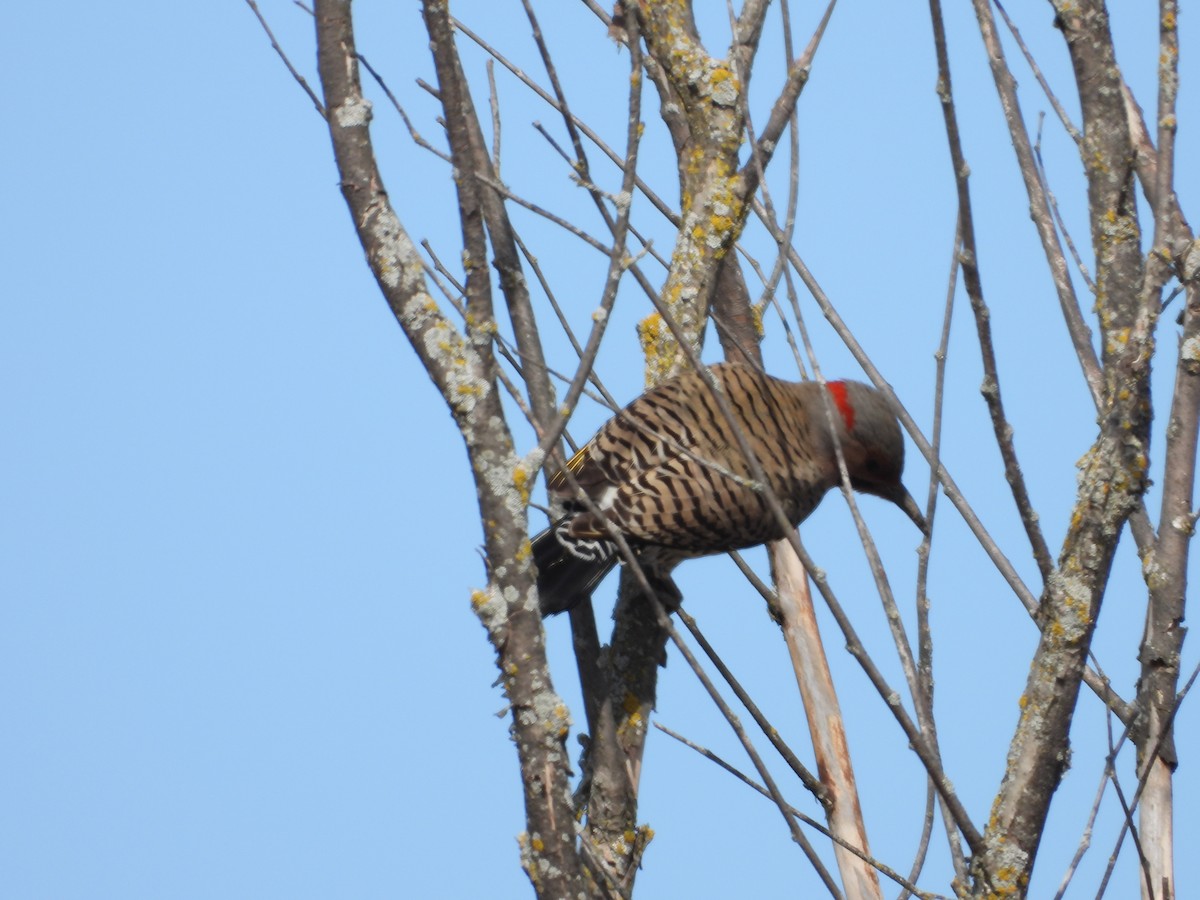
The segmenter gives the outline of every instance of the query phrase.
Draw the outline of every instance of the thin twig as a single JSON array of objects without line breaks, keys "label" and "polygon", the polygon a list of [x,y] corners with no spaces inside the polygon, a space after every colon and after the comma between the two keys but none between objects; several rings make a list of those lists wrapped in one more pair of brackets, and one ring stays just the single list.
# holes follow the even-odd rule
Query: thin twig
[{"label": "thin twig", "polygon": [[1069,251],[1081,275],[1091,292],[1095,293],[1095,283],[1074,242],[1061,215],[1056,196],[1050,188],[1041,149],[1042,145],[1042,128],[1044,113],[1039,112],[1037,135],[1034,147],[1034,155],[1038,178],[1044,192],[1058,230],[1062,235]]},{"label": "thin twig", "polygon": [[837,0],[830,1],[802,56],[790,65],[784,88],[775,102],[760,136],[754,148],[764,159],[769,159],[772,155],[779,138],[790,120],[800,95],[808,79],[814,57]]},{"label": "thin twig", "polygon": [[[1157,759],[1180,707],[1200,674],[1200,663],[1198,663],[1184,687],[1176,696],[1166,722],[1160,731],[1150,753],[1145,753],[1137,788],[1130,804],[1130,815],[1138,805],[1145,784],[1154,763]],[[1096,900],[1102,897],[1111,876],[1127,830],[1130,823],[1126,821],[1119,832],[1114,849],[1111,855]]]},{"label": "thin twig", "polygon": [[[842,491],[854,521],[880,597],[910,694],[914,699],[920,696],[916,664],[908,637],[874,541],[858,507],[835,422],[837,414],[829,392],[822,392],[829,432],[833,437],[833,442]],[[815,379],[823,384],[825,382],[798,302],[792,311]],[[927,749],[937,754],[936,744],[928,743]],[[778,230],[773,222],[771,230]],[[931,737],[926,733],[927,741]],[[920,710],[917,715],[922,718]]]},{"label": "thin twig", "polygon": [[775,591],[762,580],[753,570],[738,551],[730,551],[728,555],[753,588],[764,598],[773,617],[778,621],[777,605],[778,599]]},{"label": "thin twig", "polygon": [[357,59],[366,69],[383,91],[403,121],[414,143],[448,163],[452,162],[450,156],[447,152],[435,147],[424,138],[417,130],[411,121],[406,112],[380,73],[372,66],[364,55],[358,54]]},{"label": "thin twig", "polygon": [[[615,203],[617,198],[599,187],[579,174],[579,166],[560,145],[541,122],[535,120],[532,124],[535,129],[567,164],[572,170],[571,178],[574,183],[590,192],[595,196],[599,196]],[[630,230],[647,249],[652,257],[665,269],[669,269],[670,262],[652,248],[652,241],[644,236],[631,223]]]},{"label": "thin twig", "polygon": [[[1126,726],[1117,740],[1113,742],[1111,713],[1108,713],[1106,719],[1107,736],[1109,752],[1106,756],[1099,786],[1078,848],[1070,863],[1054,899],[1059,900],[1064,896],[1083,856],[1090,846],[1093,827],[1103,796],[1110,781],[1115,785],[1117,781],[1115,765],[1118,754],[1128,738],[1130,729]],[[1101,896],[1105,889],[1103,882],[1100,891]]]},{"label": "thin twig", "polygon": [[[524,71],[512,63],[461,21],[454,19],[456,29],[477,44],[552,107],[565,115],[569,115],[555,98],[526,75]],[[619,168],[623,162],[623,158],[613,150],[598,136],[596,132],[575,116],[570,115],[571,123],[591,141]],[[680,220],[669,204],[664,201],[646,184],[638,177],[634,182],[638,190],[673,224],[677,225]]]},{"label": "thin twig", "polygon": [[[589,182],[582,180],[576,173],[578,168],[541,125],[535,122],[535,127],[567,162],[573,170],[572,178],[578,184],[593,193],[597,200],[597,206],[607,226],[611,230],[614,224],[611,216],[600,200],[605,199],[616,199],[601,191]],[[633,259],[628,268],[638,285],[652,302],[659,292]],[[642,239],[639,233],[631,225],[629,230],[642,240],[645,249],[652,252],[649,242]],[[653,253],[655,259],[669,270],[669,263],[656,253]],[[573,228],[568,222],[564,227]]]},{"label": "thin twig", "polygon": [[582,241],[594,249],[607,256],[611,256],[612,248],[597,238],[587,233],[573,223],[514,193],[505,185],[494,179],[479,175],[479,180],[505,198],[512,201],[561,228]]},{"label": "thin twig", "polygon": [[[1113,785],[1115,795],[1122,808],[1123,820],[1122,834],[1127,831],[1132,839],[1145,882],[1149,890],[1150,900],[1154,898],[1153,882],[1150,868],[1137,827],[1133,819],[1133,809],[1127,801],[1117,773],[1114,766],[1110,774],[1110,780]],[[1117,751],[1113,740],[1111,724],[1111,718],[1106,718],[1108,729],[1109,757],[1114,759]],[[1114,853],[1113,862],[1121,844],[1118,841],[1118,848]],[[1101,886],[1100,895],[1104,892],[1104,885]],[[1126,735],[1122,734],[1122,742]]]},{"label": "thin twig", "polygon": [[1066,261],[1056,235],[1046,199],[1036,175],[1031,144],[1022,116],[1014,79],[1008,67],[987,0],[974,0],[975,11],[988,56],[1017,159],[1030,201],[1032,217],[1041,240],[1071,340],[1096,407],[1102,408],[1103,380],[1099,362],[1092,344],[1092,333],[1085,321],[1067,271]]},{"label": "thin twig", "polygon": [[270,41],[272,47],[278,55],[294,79],[309,97],[319,115],[324,119],[326,115],[325,107],[306,80],[293,65],[273,33],[261,12],[255,0],[245,0],[254,14]]},{"label": "thin twig", "polygon": [[[780,278],[788,271],[785,248],[791,244],[797,219],[799,191],[799,131],[797,115],[794,104],[789,119],[789,177],[786,216],[776,242],[778,246],[770,277],[764,277],[756,262],[750,261],[763,283],[763,292],[759,304],[760,309],[769,301],[776,311],[783,326],[786,339],[796,361],[799,374],[803,379],[808,377],[802,358],[789,322],[775,297]],[[787,0],[781,0],[781,28],[783,35],[783,49],[785,65],[791,65],[793,54],[789,5]],[[759,177],[762,184],[763,202],[769,216],[774,221],[775,215],[766,186],[765,177],[760,173]],[[756,165],[761,168],[761,156],[755,153]]]},{"label": "thin twig", "polygon": [[[816,820],[791,807],[792,814],[802,823],[812,828],[853,854],[888,878],[893,880],[908,892],[923,900],[949,900],[941,895],[926,892],[917,887],[911,879],[906,879],[895,870],[846,841],[835,834]],[[656,720],[654,727],[703,756],[757,792],[770,799],[770,793],[734,766],[712,751],[694,742]]]},{"label": "thin twig", "polygon": [[616,296],[621,277],[628,265],[625,255],[625,244],[632,204],[639,145],[642,133],[640,116],[641,104],[641,80],[636,76],[640,73],[641,61],[639,48],[635,45],[631,50],[631,68],[634,74],[630,81],[627,126],[627,149],[623,166],[622,203],[618,205],[618,214],[612,226],[614,242],[610,257],[610,264],[599,307],[593,317],[593,325],[574,377],[563,399],[561,409],[568,411],[548,426],[535,452],[543,455],[551,450],[565,427],[591,372]]},{"label": "thin twig", "polygon": [[494,61],[489,59],[486,63],[486,69],[489,91],[489,105],[491,116],[493,133],[492,154],[492,166],[497,179],[500,179],[501,162],[502,131],[498,95],[494,71]]},{"label": "thin twig", "polygon": [[1044,584],[1054,570],[1054,563],[1029,494],[1017,456],[1012,429],[1005,412],[990,322],[991,315],[986,302],[980,273],[967,165],[961,143],[940,0],[929,0],[938,68],[938,93],[943,112],[944,123],[958,199],[958,219],[961,236],[963,281],[974,315],[984,375],[981,391],[987,404],[997,445],[1003,461],[1005,475]]},{"label": "thin twig", "polygon": [[[960,264],[961,242],[961,222],[956,222],[941,338],[935,356],[936,364],[933,419],[931,430],[931,446],[933,458],[925,512],[928,531],[918,552],[918,567],[916,591],[916,613],[918,633],[918,672],[921,690],[916,702],[922,706],[931,725],[935,725],[933,714],[933,642],[930,621],[930,602],[927,591],[928,570],[937,511],[938,481],[934,474],[940,461],[945,377],[951,325]],[[967,868],[959,837],[948,811],[942,805],[942,816],[957,882],[967,884]],[[932,826],[932,816],[927,813],[910,880],[916,880],[924,861]]]},{"label": "thin twig", "polygon": [[[915,882],[920,876],[926,860],[933,829],[933,822],[939,807],[938,797],[936,788],[932,780],[927,778],[925,811],[922,820],[922,827],[914,860],[908,878],[909,882]],[[907,900],[912,894],[906,887],[899,896],[897,900]],[[947,816],[946,821],[955,840],[958,835],[953,832],[951,820]]]},{"label": "thin twig", "polygon": [[1029,50],[1022,37],[1000,0],[992,0],[1017,44],[1034,75],[1067,133],[1078,146],[1082,144],[1082,135],[1077,128],[1071,121],[1066,111],[1051,88],[1036,61]]},{"label": "thin twig", "polygon": [[679,609],[676,614],[744,706],[768,740],[800,780],[803,785],[824,806],[828,807],[830,802],[828,792],[817,777],[812,774],[803,764],[779,734],[715,650],[701,631],[694,618],[683,609]]}]

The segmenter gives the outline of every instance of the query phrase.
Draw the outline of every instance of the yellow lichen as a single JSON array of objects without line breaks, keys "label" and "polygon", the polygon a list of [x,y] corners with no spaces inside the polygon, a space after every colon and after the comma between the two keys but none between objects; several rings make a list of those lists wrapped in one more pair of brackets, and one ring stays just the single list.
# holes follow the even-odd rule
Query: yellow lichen
[{"label": "yellow lichen", "polygon": [[513,471],[513,483],[520,495],[523,504],[528,504],[530,495],[530,478],[524,464],[518,464]]},{"label": "yellow lichen", "polygon": [[663,378],[670,375],[679,355],[678,346],[662,318],[658,313],[652,313],[640,322],[637,328],[638,337],[644,354],[646,383],[652,385],[659,383]]},{"label": "yellow lichen", "polygon": [[757,337],[761,340],[765,335],[765,329],[764,314],[766,306],[766,301],[758,304],[753,304],[751,307],[752,318],[754,331]]}]

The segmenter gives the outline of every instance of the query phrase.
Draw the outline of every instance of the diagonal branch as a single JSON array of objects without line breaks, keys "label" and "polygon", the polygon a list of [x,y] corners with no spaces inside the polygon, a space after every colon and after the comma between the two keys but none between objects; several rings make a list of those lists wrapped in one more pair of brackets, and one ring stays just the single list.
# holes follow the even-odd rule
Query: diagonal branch
[{"label": "diagonal branch", "polygon": [[813,58],[833,12],[837,0],[830,0],[825,12],[801,57],[790,64],[784,87],[774,104],[757,142],[757,150],[762,155],[763,165],[771,158],[776,145],[791,117],[811,71]]},{"label": "diagonal branch", "polygon": [[262,14],[255,0],[245,0],[254,14],[267,36],[273,48],[296,82],[305,92],[322,118],[326,118],[326,111],[324,106],[304,77],[295,67],[277,40],[265,18]]},{"label": "diagonal branch", "polygon": [[[1014,79],[1008,67],[988,0],[973,0],[980,29],[988,55],[1020,170],[1030,199],[1031,214],[1043,246],[1066,325],[1098,413],[1103,414],[1102,373],[1092,342],[1092,334],[1084,319],[1068,274],[1068,266],[1053,225],[1050,201],[1038,173],[1030,139],[1022,117]],[[1139,506],[1130,518],[1131,532],[1141,553],[1148,552],[1155,538],[1145,510]],[[1085,157],[1085,166],[1096,163],[1093,156],[1088,164],[1085,147],[1081,144],[1081,152]],[[1115,78],[1123,85],[1123,81],[1114,61]]]},{"label": "diagonal branch", "polygon": [[1091,330],[1084,320],[1069,275],[1065,257],[1053,226],[1053,218],[1036,173],[1036,165],[1031,143],[1025,127],[1016,90],[1016,83],[1007,65],[988,0],[973,0],[976,14],[1020,170],[1029,196],[1031,215],[1043,247],[1070,337],[1090,391],[1098,407],[1101,403],[1103,378],[1092,342]]},{"label": "diagonal branch", "polygon": [[[791,814],[802,823],[817,831],[832,841],[836,845],[846,850],[860,860],[899,885],[908,893],[922,900],[948,900],[940,895],[932,894],[918,888],[912,878],[906,879],[893,869],[842,838],[810,817],[793,808]],[[758,793],[770,799],[770,792],[735,767],[707,748],[703,747],[656,721],[654,727],[708,759],[721,768]]]}]

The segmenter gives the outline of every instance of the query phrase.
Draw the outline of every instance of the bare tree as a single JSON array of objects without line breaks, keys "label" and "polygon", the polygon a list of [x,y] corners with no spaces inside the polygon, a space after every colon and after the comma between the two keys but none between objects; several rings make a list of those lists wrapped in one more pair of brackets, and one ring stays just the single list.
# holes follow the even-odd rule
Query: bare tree
[{"label": "bare tree", "polygon": [[[795,247],[803,117],[797,110],[835,6],[831,2],[797,53],[789,5],[750,0],[729,7],[724,46],[703,40],[689,0],[644,0],[607,10],[588,0],[598,42],[611,37],[630,66],[623,149],[613,149],[572,107],[531,1],[504,5],[504,15],[526,16],[545,69],[539,78],[516,67],[440,0],[423,1],[444,140],[426,142],[356,43],[350,0],[316,0],[314,15],[321,96],[308,92],[329,129],[343,194],[380,290],[442,396],[465,442],[479,503],[488,584],[471,601],[496,652],[526,800],[521,862],[539,897],[629,897],[652,833],[638,821],[642,762],[664,654],[681,655],[729,722],[757,772],[747,775],[697,747],[768,797],[831,897],[882,897],[881,878],[916,896],[1025,897],[1070,752],[1071,725],[1084,686],[1119,724],[1098,798],[1110,784],[1125,811],[1120,843],[1137,857],[1143,898],[1175,898],[1172,777],[1180,756],[1171,728],[1189,686],[1181,666],[1200,393],[1200,249],[1174,192],[1179,46],[1176,2],[1159,2],[1159,64],[1152,133],[1118,63],[1116,43],[1103,0],[1051,3],[1075,75],[1069,105],[1060,102],[999,2],[974,0],[974,11],[1049,274],[1096,419],[1062,545],[1052,550],[1022,469],[1005,402],[985,291],[971,187],[940,0],[929,2],[938,88],[958,205],[931,429],[909,415]],[[886,394],[931,472],[913,640],[843,470],[844,487],[891,630],[907,701],[866,647],[836,590],[795,533],[770,547],[772,586],[737,559],[783,631],[806,709],[817,773],[805,767],[684,610],[669,612],[640,568],[636,549],[618,541],[624,562],[613,631],[603,641],[590,602],[570,611],[587,731],[582,775],[574,781],[567,745],[570,715],[550,676],[530,548],[530,510],[540,472],[564,472],[564,431],[585,393],[617,410],[594,366],[618,293],[649,310],[639,327],[648,385],[697,368],[710,332],[727,358],[760,368],[766,332],[788,340],[802,375],[824,378],[803,310],[814,304],[876,387]],[[971,817],[943,760],[933,697],[933,634],[925,588],[939,492],[945,494],[1039,631],[1008,755],[985,823]],[[837,697],[808,589],[810,578],[855,659],[928,775],[928,803],[916,861],[904,866],[872,857]],[[1000,546],[941,460],[942,391],[950,313],[959,282],[971,303],[984,379],[981,391],[1027,546]],[[519,195],[501,179],[501,106],[492,83],[486,117],[461,59],[464,41],[490,56],[559,117],[559,127],[538,126],[595,205],[593,225],[554,216],[553,200]],[[366,70],[424,150],[445,159],[457,190],[462,267],[419,247],[392,203],[370,131],[376,108],[363,89]],[[1123,698],[1089,657],[1119,539],[1128,528],[1142,562],[1146,616],[1136,693]],[[579,316],[561,308],[510,213],[517,206],[553,221],[609,261],[584,340],[574,335]],[[1042,92],[1022,95],[1052,107],[1081,155],[1089,236],[1071,238],[1026,123],[1005,43],[1018,48]],[[651,97],[673,158],[677,194],[650,183],[639,166]],[[781,39],[786,58],[760,122],[751,116],[750,85],[767,34]],[[1174,371],[1163,447],[1152,446],[1151,363]],[[765,741],[793,772],[821,823],[790,804],[758,748]],[[923,872],[939,809],[953,872],[946,879]],[[750,470],[777,518],[787,519],[744,435],[738,438]],[[1163,476],[1157,521],[1146,503],[1149,468],[1157,458]],[[1118,776],[1120,746],[1128,738],[1137,749],[1131,782]],[[674,240],[667,255],[646,236],[665,222]],[[762,734],[753,740],[725,693],[732,692]],[[1090,839],[1090,824],[1059,894],[1065,893]],[[1039,583],[1027,584],[1013,560],[1028,556]],[[828,870],[816,843],[832,842],[837,872]],[[766,257],[748,249],[751,231],[774,250]],[[733,424],[727,401],[708,375],[716,403]],[[1079,282],[1093,295],[1094,319],[1079,296]],[[567,340],[548,340],[550,315]],[[1160,333],[1178,316],[1177,341]],[[1082,121],[1073,123],[1064,106],[1077,105]],[[1176,293],[1183,309],[1162,315]],[[1091,247],[1086,265],[1075,243]]]}]

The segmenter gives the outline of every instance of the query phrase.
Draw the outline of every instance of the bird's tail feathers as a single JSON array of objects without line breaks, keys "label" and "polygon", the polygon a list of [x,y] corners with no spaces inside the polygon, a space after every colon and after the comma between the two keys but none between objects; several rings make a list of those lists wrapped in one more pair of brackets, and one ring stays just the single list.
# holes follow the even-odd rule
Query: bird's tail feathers
[{"label": "bird's tail feathers", "polygon": [[618,561],[611,545],[600,541],[571,541],[572,545],[579,544],[578,550],[574,550],[562,541],[557,532],[565,526],[561,520],[532,538],[533,557],[538,569],[537,583],[542,616],[568,611],[590,595]]}]

